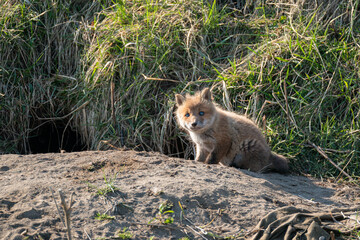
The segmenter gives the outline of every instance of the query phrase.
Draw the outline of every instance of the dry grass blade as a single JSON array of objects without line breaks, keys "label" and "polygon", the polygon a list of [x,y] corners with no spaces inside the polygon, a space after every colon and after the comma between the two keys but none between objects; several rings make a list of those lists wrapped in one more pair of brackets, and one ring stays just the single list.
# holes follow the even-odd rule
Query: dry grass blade
[{"label": "dry grass blade", "polygon": [[350,180],[354,182],[355,180],[348,174],[342,169],[332,160],[331,160],[323,150],[323,149],[318,146],[317,146],[313,143],[310,142],[309,144],[315,148],[322,156],[326,159],[336,168],[343,174],[349,178]]}]

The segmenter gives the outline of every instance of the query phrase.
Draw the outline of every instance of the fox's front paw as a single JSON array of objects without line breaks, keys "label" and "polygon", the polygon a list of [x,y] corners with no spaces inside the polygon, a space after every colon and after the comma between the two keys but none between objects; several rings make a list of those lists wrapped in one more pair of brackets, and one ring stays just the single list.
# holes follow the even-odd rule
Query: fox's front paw
[{"label": "fox's front paw", "polygon": [[195,158],[195,161],[198,162],[205,162],[205,159],[203,158],[197,157],[199,158]]},{"label": "fox's front paw", "polygon": [[218,163],[216,158],[216,154],[212,153],[208,155],[205,161],[206,164],[214,164]]},{"label": "fox's front paw", "polygon": [[233,162],[232,159],[224,158],[221,160],[220,161],[220,165],[228,167],[232,166]]}]

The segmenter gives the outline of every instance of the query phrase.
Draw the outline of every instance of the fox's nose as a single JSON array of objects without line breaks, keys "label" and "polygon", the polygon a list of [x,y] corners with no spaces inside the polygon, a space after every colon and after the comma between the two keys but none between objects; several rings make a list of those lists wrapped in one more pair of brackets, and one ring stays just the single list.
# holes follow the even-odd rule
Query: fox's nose
[{"label": "fox's nose", "polygon": [[191,125],[193,126],[191,127],[196,127],[197,126],[197,122],[193,122]]}]

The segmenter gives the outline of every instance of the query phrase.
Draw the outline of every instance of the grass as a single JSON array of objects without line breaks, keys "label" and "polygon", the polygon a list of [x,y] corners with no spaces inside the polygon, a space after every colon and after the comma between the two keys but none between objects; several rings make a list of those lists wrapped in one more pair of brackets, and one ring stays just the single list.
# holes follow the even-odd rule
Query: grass
[{"label": "grass", "polygon": [[65,127],[79,133],[86,149],[103,149],[126,146],[135,149],[161,152],[168,155],[193,158],[193,151],[183,132],[179,131],[174,120],[174,93],[191,92],[207,86],[212,87],[216,101],[224,107],[245,114],[256,121],[263,129],[274,151],[284,154],[291,160],[292,172],[335,179],[349,179],[336,168],[314,148],[312,144],[318,146],[346,173],[356,181],[360,175],[359,153],[360,77],[360,34],[359,1],[305,1],[301,4],[288,5],[276,0],[271,2],[249,1],[226,5],[219,3],[196,0],[190,1],[175,0],[95,1],[80,1],[54,0],[25,2],[0,0],[0,153],[31,153],[30,139],[40,134],[41,127],[50,122],[62,122]]},{"label": "grass", "polygon": [[102,221],[105,220],[114,220],[115,218],[115,216],[111,216],[105,213],[102,214],[98,213],[97,213],[95,217],[95,219]]},{"label": "grass", "polygon": [[102,187],[97,187],[89,183],[88,182],[88,186],[90,189],[94,189],[96,191],[96,195],[101,196],[105,196],[111,193],[116,193],[114,192],[119,191],[119,188],[115,186],[114,180],[115,182],[118,173],[115,174],[113,178],[107,178],[104,171],[103,175],[104,179],[104,181],[105,185]]},{"label": "grass", "polygon": [[155,217],[148,222],[148,224],[150,224],[155,221],[165,225],[168,224],[172,224],[174,221],[174,212],[172,209],[174,205],[173,204],[170,200],[166,200],[166,201],[160,204],[158,213],[157,213]]},{"label": "grass", "polygon": [[129,232],[125,226],[123,229],[118,231],[117,236],[120,239],[131,239],[133,235],[130,231]]}]

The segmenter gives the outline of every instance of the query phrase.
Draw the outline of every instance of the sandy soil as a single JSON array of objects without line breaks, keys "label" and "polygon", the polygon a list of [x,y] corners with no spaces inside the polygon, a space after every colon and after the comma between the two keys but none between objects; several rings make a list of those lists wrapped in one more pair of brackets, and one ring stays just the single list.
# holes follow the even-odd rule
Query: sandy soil
[{"label": "sandy soil", "polygon": [[[115,151],[97,152],[87,152],[26,155],[0,155],[0,239],[66,239],[66,229],[60,219],[50,188],[53,189],[56,202],[60,203],[58,191],[61,188],[68,201],[72,192],[75,202],[72,208],[71,221],[73,239],[126,239],[126,234],[133,239],[179,239],[185,237],[192,239],[213,239],[210,234],[225,237],[234,236],[238,239],[247,238],[261,217],[273,210],[285,206],[293,206],[317,211],[340,207],[350,207],[360,203],[360,191],[356,188],[293,175],[261,174],[218,165],[207,165],[188,160],[172,158],[156,153],[125,151]],[[96,193],[104,190],[108,183],[119,190],[103,195]],[[105,213],[114,219],[99,220],[94,217]],[[121,238],[115,238],[120,230],[127,233]],[[166,224],[163,222],[170,221],[172,216],[174,222]]]}]

